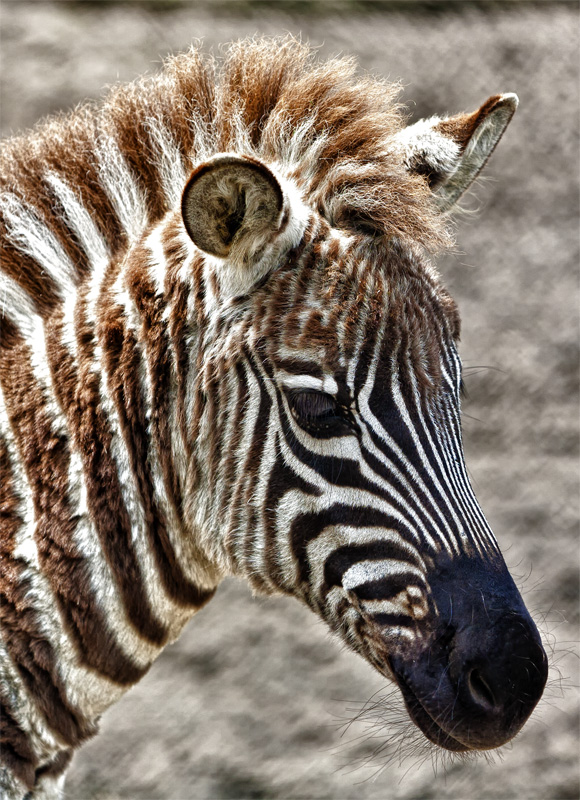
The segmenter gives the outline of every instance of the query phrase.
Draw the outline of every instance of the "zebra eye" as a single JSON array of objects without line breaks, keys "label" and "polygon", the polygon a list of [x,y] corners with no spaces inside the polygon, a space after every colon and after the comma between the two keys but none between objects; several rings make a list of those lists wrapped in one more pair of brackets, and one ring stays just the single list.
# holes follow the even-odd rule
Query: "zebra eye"
[{"label": "zebra eye", "polygon": [[289,403],[293,413],[298,420],[305,423],[328,422],[337,417],[337,406],[335,398],[331,395],[317,391],[307,390],[293,392],[289,397]]}]

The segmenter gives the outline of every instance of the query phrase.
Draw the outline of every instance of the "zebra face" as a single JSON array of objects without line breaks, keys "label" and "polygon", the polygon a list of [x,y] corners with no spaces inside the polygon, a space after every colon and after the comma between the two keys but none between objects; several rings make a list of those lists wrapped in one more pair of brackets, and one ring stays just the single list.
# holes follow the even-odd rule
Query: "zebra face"
[{"label": "zebra face", "polygon": [[[266,582],[302,598],[350,645],[401,688],[410,715],[431,741],[450,750],[486,749],[504,743],[520,729],[541,694],[546,678],[546,659],[536,629],[524,606],[470,486],[463,460],[460,423],[460,363],[454,342],[457,326],[454,304],[421,263],[392,243],[374,260],[360,242],[351,250],[345,242],[341,256],[317,258],[319,300],[299,324],[280,331],[279,343],[286,342],[281,361],[272,347],[256,358],[256,380],[271,399],[268,430],[276,430],[271,458],[275,466],[260,501],[267,530],[254,532],[254,547],[265,546]],[[320,253],[340,253],[331,232]],[[277,295],[282,274],[263,288]],[[412,295],[401,277],[414,275]],[[356,276],[365,289],[352,298]]]},{"label": "zebra face", "polygon": [[290,192],[268,168],[253,159],[221,156],[195,172],[183,197],[183,217],[192,240],[209,255],[199,270],[215,269],[215,313],[198,381],[200,416],[195,428],[196,445],[206,447],[200,461],[210,466],[199,491],[206,497],[206,525],[227,531],[216,535],[231,570],[246,577],[258,591],[289,593],[307,603],[348,644],[400,687],[410,716],[431,742],[455,751],[495,748],[515,736],[537,703],[546,681],[547,663],[539,635],[521,599],[470,486],[463,459],[460,419],[461,364],[456,349],[459,327],[457,308],[418,249],[395,239],[339,230]]}]

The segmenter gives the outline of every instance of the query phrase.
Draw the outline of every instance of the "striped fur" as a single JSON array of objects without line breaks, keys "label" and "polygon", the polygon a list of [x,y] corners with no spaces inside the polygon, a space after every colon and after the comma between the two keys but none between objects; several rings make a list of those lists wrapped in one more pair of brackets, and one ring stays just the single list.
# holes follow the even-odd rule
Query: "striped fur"
[{"label": "striped fur", "polygon": [[[71,752],[96,732],[98,716],[146,673],[155,658],[230,573],[245,576],[256,592],[292,594],[306,603],[383,674],[391,676],[390,658],[418,640],[428,640],[437,609],[430,599],[430,573],[440,558],[470,557],[495,570],[502,558],[469,484],[462,456],[459,410],[458,312],[425,255],[449,243],[447,228],[412,152],[396,100],[397,87],[357,76],[349,60],[317,64],[304,46],[286,39],[232,45],[221,65],[195,51],[169,60],[160,75],[116,89],[100,107],[84,106],[5,144],[0,169],[3,249],[0,291],[0,510],[3,734],[1,785],[9,798],[57,796]],[[219,153],[239,153],[269,167],[283,197],[280,227],[237,261],[205,254],[191,242],[179,203],[190,172]],[[440,147],[427,166],[453,172],[465,143],[438,119],[425,124]]]}]

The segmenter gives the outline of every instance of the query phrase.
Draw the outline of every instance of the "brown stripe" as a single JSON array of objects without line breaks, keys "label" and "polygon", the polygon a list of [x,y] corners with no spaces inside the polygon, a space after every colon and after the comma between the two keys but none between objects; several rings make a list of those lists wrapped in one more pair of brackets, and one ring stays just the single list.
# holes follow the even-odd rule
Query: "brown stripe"
[{"label": "brown stripe", "polygon": [[[289,299],[292,295],[293,285],[296,281],[296,275],[291,272],[281,272],[280,274],[271,276],[263,290],[252,298],[253,324],[260,323],[261,333],[277,350],[282,333],[286,330],[286,318],[292,309]],[[285,324],[280,324],[283,319]]]},{"label": "brown stripe", "polygon": [[[143,505],[148,534],[164,588],[170,597],[177,603],[198,608],[213,596],[215,590],[205,590],[187,578],[178,562],[168,534],[166,521],[155,499],[153,480],[150,469],[148,428],[143,395],[139,384],[140,350],[133,333],[125,327],[122,310],[112,304],[105,312],[101,324],[101,338],[109,375],[108,387],[115,399],[126,446]],[[145,282],[141,285],[134,279],[132,288],[138,295],[137,303],[144,317],[144,331],[149,346],[150,370],[153,395],[152,426],[167,491],[175,493],[168,421],[169,417],[168,398],[170,361],[167,349],[168,338],[161,319],[161,309],[150,285]]]},{"label": "brown stripe", "polygon": [[[21,334],[19,329],[16,324],[6,317],[4,316],[0,316],[0,348],[7,349],[16,345],[21,339]],[[2,279],[0,273],[0,282]]]},{"label": "brown stripe", "polygon": [[191,456],[191,450],[188,433],[188,423],[186,413],[185,400],[190,368],[190,350],[187,339],[188,329],[187,310],[189,287],[181,282],[175,290],[175,300],[172,306],[170,321],[170,333],[175,355],[176,379],[177,383],[176,414],[177,423],[181,436],[182,444],[189,456]]},{"label": "brown stripe", "polygon": [[[160,647],[167,641],[167,629],[155,616],[147,596],[143,577],[134,548],[131,530],[131,521],[124,501],[117,470],[111,454],[111,433],[101,404],[100,393],[100,375],[93,369],[94,349],[91,331],[84,314],[84,301],[79,301],[77,317],[80,369],[76,368],[70,355],[62,343],[61,318],[55,317],[47,327],[47,354],[53,377],[53,382],[59,403],[66,412],[76,447],[81,455],[86,483],[89,512],[97,533],[99,545],[109,565],[129,620],[139,634],[148,641]],[[140,669],[138,676],[145,673],[146,669]]]},{"label": "brown stripe", "polygon": [[215,499],[217,475],[221,445],[221,438],[223,425],[220,419],[220,402],[221,386],[220,381],[212,376],[205,384],[205,415],[208,422],[204,448],[206,457],[204,468],[207,474],[206,482],[212,489],[212,493]]},{"label": "brown stripe", "polygon": [[21,729],[10,712],[7,702],[0,700],[0,769],[6,769],[29,790],[33,789],[35,778],[35,772],[38,760],[29,743],[26,735]]},{"label": "brown stripe", "polygon": [[[341,325],[342,330],[344,355],[348,359],[353,359],[359,340],[359,332],[362,326],[366,324],[371,316],[371,311],[373,300],[372,293],[368,291],[369,281],[374,279],[374,264],[367,263],[359,276],[351,303],[345,303],[341,311],[340,319],[331,324]],[[378,320],[372,324],[381,324]],[[363,334],[362,341],[366,339]]]},{"label": "brown stripe", "polygon": [[[242,364],[238,362],[235,366],[236,384],[236,398],[231,426],[232,434],[226,448],[226,454],[221,469],[223,475],[227,476],[225,490],[220,500],[222,508],[230,511],[231,507],[239,509],[236,503],[232,503],[232,496],[236,485],[241,476],[236,473],[238,464],[243,463],[244,455],[241,451],[243,436],[244,424],[243,419],[247,411],[247,405],[249,398],[249,394],[246,375]],[[238,518],[234,523],[235,528],[240,523]]]},{"label": "brown stripe", "polygon": [[[140,269],[133,270],[129,267],[127,281],[143,320],[143,329],[151,386],[151,412],[152,430],[168,500],[173,506],[179,519],[181,517],[182,501],[173,463],[173,447],[170,428],[170,414],[169,401],[172,385],[175,381],[175,367],[170,352],[167,324],[163,318],[166,299],[156,295],[154,288]],[[144,263],[138,254],[131,263]]]},{"label": "brown stripe", "polygon": [[[133,684],[146,672],[125,656],[115,643],[91,588],[88,567],[82,554],[74,544],[75,523],[68,497],[68,473],[70,458],[67,439],[53,431],[43,395],[33,375],[28,347],[21,345],[0,355],[0,378],[5,395],[8,414],[14,431],[20,455],[32,490],[36,521],[35,536],[41,567],[50,584],[67,629],[77,646],[81,662],[120,684]],[[102,494],[107,495],[107,484],[101,484]],[[55,377],[62,378],[64,370]]]},{"label": "brown stripe", "polygon": [[50,312],[60,300],[59,289],[51,278],[35,260],[21,252],[8,241],[8,236],[0,221],[0,240],[3,244],[0,250],[0,262],[2,271],[16,282],[29,296],[31,301],[34,305],[38,314],[43,317],[47,317]]},{"label": "brown stripe", "polygon": [[163,245],[163,250],[166,261],[166,276],[164,288],[167,306],[171,309],[169,324],[171,339],[175,356],[175,366],[177,386],[177,403],[176,416],[183,446],[190,458],[191,450],[188,432],[185,404],[186,389],[189,375],[191,342],[187,341],[191,334],[189,321],[187,316],[190,286],[179,277],[179,272],[187,255],[180,238],[183,228],[180,216],[176,215],[175,219],[166,227]]},{"label": "brown stripe", "polygon": [[[199,334],[205,330],[209,320],[206,314],[206,306],[205,302],[207,290],[205,284],[204,271],[205,257],[200,253],[195,255],[192,260],[191,271],[195,297],[194,304],[194,309],[196,316],[194,321],[197,325]],[[198,353],[198,357],[201,357],[201,353]]]},{"label": "brown stripe", "polygon": [[[206,415],[210,422],[206,447],[209,460],[207,481],[214,491],[214,499],[216,499],[220,480],[225,478],[226,483],[230,482],[234,476],[223,469],[222,458],[227,459],[228,454],[232,451],[234,445],[231,439],[226,439],[231,415],[231,397],[236,395],[234,384],[235,380],[234,373],[230,372],[226,363],[226,359],[220,359],[218,363],[212,366],[210,382],[206,386]],[[222,501],[218,502],[223,510]]]},{"label": "brown stripe", "polygon": [[[29,578],[24,576],[28,566],[23,560],[14,556],[15,538],[23,523],[19,515],[20,501],[16,492],[16,483],[4,440],[0,439],[0,617],[3,640],[11,659],[48,726],[72,746],[93,735],[97,728],[82,716],[80,712],[69,704],[57,670],[57,657],[50,642],[45,637],[37,622],[40,612],[35,606]],[[2,740],[16,765],[14,769],[22,769],[27,781],[36,763],[29,744],[10,711],[8,701],[5,697],[2,721]]]}]

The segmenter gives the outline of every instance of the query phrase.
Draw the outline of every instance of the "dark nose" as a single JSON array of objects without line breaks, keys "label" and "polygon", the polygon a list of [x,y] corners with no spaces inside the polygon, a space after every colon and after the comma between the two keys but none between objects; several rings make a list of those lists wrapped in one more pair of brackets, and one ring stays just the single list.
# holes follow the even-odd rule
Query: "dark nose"
[{"label": "dark nose", "polygon": [[391,658],[391,665],[411,717],[429,739],[445,749],[458,751],[491,749],[505,744],[521,729],[542,695],[547,676],[547,659],[534,623],[525,611],[521,613],[508,611],[491,619],[473,621],[454,627],[448,624],[421,650],[416,650],[406,655],[402,652]]},{"label": "dark nose", "polygon": [[510,612],[494,620],[493,626],[475,623],[456,631],[449,647],[449,673],[452,684],[456,687],[457,709],[465,719],[470,720],[469,746],[483,749],[497,746],[513,737],[522,726],[541,697],[547,678],[547,659],[536,629],[529,617]]},{"label": "dark nose", "polygon": [[520,730],[541,697],[547,679],[548,663],[539,634],[503,561],[491,564],[466,558],[453,561],[440,559],[436,571],[430,580],[433,615],[430,621],[427,616],[427,634],[406,646],[402,646],[390,659],[392,669],[403,694],[410,716],[432,742],[451,750],[490,749],[505,744]]}]

